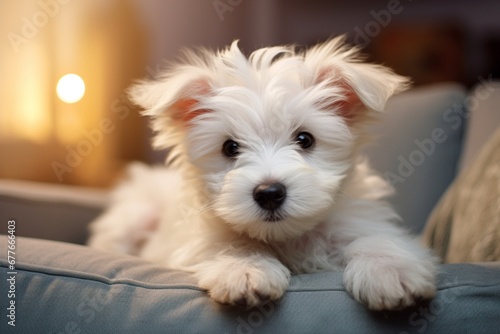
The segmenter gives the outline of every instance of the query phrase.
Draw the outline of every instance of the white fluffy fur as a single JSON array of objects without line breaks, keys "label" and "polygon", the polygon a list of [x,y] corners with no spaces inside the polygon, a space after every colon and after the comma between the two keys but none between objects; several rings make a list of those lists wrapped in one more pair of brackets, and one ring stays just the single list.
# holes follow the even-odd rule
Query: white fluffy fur
[{"label": "white fluffy fur", "polygon": [[[216,54],[206,51],[188,54],[186,63],[174,66],[156,81],[140,83],[131,90],[131,97],[153,120],[156,147],[171,148],[170,163],[178,167],[176,171],[137,164],[132,166],[130,179],[116,189],[113,204],[92,226],[91,247],[136,254],[169,267],[192,272],[214,300],[225,303],[255,306],[263,300],[281,298],[292,274],[345,268],[344,284],[352,296],[372,309],[396,309],[412,305],[417,298],[431,298],[435,292],[435,258],[397,225],[398,216],[382,199],[392,191],[389,185],[372,171],[357,153],[362,137],[362,125],[373,111],[382,111],[387,100],[391,95],[406,88],[407,81],[384,67],[360,62],[357,50],[344,46],[342,38],[337,38],[304,52],[295,52],[294,47],[274,47],[257,50],[247,59],[235,44]],[[251,193],[257,185],[269,181],[282,183],[287,189],[286,201],[274,212],[281,220],[272,222],[265,219],[270,213],[258,206]],[[308,131],[317,141],[307,152],[298,146],[294,137],[299,131]],[[222,155],[222,145],[229,138],[239,143],[240,153],[234,160]],[[346,102],[353,119],[349,120],[341,110]],[[360,104],[350,103],[353,95]]]}]

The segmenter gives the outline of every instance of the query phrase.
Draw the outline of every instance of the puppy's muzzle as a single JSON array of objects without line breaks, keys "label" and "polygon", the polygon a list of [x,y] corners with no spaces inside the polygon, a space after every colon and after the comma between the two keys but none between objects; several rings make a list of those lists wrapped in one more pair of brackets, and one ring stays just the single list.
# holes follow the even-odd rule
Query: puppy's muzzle
[{"label": "puppy's muzzle", "polygon": [[265,183],[257,186],[253,191],[253,197],[260,207],[267,210],[271,211],[275,210],[282,205],[286,198],[286,188],[283,184],[279,183]]}]

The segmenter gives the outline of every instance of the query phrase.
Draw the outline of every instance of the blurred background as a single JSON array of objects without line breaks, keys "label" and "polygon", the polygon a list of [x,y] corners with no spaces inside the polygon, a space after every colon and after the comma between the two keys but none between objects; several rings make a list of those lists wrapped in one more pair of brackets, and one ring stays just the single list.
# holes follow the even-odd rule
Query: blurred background
[{"label": "blurred background", "polygon": [[437,82],[454,81],[470,87],[482,78],[499,78],[500,71],[500,0],[469,1],[465,0],[314,0],[310,1],[282,0],[0,0],[0,178],[97,187],[107,187],[116,181],[125,165],[133,160],[159,162],[163,160],[165,152],[153,152],[150,147],[151,134],[146,121],[127,100],[124,91],[135,80],[146,77],[154,78],[166,60],[174,60],[180,48],[196,46],[222,48],[237,38],[246,54],[262,46],[293,43],[302,46],[311,45],[339,34],[347,34],[349,42],[362,46],[371,60],[391,66],[400,74],[411,76],[416,86]]}]

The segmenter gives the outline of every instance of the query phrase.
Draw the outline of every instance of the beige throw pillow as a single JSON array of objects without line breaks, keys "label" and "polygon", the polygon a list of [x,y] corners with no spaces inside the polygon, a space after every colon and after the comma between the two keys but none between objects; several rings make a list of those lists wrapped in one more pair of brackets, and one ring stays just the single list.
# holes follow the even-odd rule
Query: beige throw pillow
[{"label": "beige throw pillow", "polygon": [[433,211],[426,225],[423,235],[423,241],[439,255],[444,263],[471,262],[500,261],[500,128],[498,128],[480,153],[476,161],[455,180]]}]

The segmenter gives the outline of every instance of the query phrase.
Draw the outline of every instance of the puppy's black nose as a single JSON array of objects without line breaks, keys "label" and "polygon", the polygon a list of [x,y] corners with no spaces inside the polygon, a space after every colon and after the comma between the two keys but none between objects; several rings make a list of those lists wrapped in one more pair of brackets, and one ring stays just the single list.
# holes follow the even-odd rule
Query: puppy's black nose
[{"label": "puppy's black nose", "polygon": [[280,183],[272,183],[270,184],[261,184],[256,187],[253,191],[253,198],[259,205],[261,207],[268,210],[274,210],[280,206],[284,201],[286,197],[286,189],[284,185]]}]

